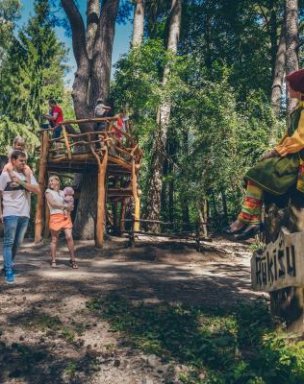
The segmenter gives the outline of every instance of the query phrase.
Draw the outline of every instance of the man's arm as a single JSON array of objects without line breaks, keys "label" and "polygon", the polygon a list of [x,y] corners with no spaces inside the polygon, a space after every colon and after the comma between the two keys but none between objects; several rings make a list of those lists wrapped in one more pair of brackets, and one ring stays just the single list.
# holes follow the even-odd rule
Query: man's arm
[{"label": "man's arm", "polygon": [[2,191],[0,191],[0,222],[3,223],[3,218],[2,203]]},{"label": "man's arm", "polygon": [[45,118],[50,121],[56,121],[57,117],[58,117],[58,113],[56,112],[52,115],[47,115],[49,114],[44,115]]},{"label": "man's arm", "polygon": [[41,193],[40,188],[38,184],[29,183],[20,179],[19,177],[15,176],[13,176],[12,179],[12,181],[18,183],[18,184],[23,186],[27,191],[37,194]]}]

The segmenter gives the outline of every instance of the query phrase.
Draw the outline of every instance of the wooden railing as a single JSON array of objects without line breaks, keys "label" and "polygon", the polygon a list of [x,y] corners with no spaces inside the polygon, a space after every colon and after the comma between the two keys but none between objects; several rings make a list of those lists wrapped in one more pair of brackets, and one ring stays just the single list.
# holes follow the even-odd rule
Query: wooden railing
[{"label": "wooden railing", "polygon": [[[59,160],[67,157],[70,161],[73,158],[85,159],[84,153],[92,157],[92,155],[102,152],[104,147],[107,146],[110,158],[114,156],[130,163],[134,160],[138,164],[142,156],[142,152],[139,147],[135,139],[128,133],[115,127],[115,122],[119,119],[116,117],[108,117],[106,118],[98,118],[75,120],[66,120],[59,124],[63,128],[59,138],[52,138],[51,135],[54,129],[43,129],[42,132],[47,131],[49,136],[49,147],[49,159],[55,159]],[[80,133],[68,133],[69,129],[73,123],[73,125],[77,124],[78,126],[84,124],[89,125],[95,124],[99,123],[105,123],[105,129],[97,131],[90,130]],[[120,139],[116,136],[119,131]]]}]

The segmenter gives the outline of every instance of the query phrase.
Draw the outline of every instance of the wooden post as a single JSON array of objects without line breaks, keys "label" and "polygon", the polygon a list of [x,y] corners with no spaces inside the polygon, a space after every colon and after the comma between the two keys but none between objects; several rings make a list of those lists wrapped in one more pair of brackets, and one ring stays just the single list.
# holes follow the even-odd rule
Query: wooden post
[{"label": "wooden post", "polygon": [[49,145],[48,131],[43,131],[41,135],[41,147],[39,165],[39,170],[38,181],[41,193],[37,197],[37,201],[35,221],[35,242],[39,242],[42,238],[42,234],[44,223],[44,213],[45,199],[44,194],[47,182],[46,178],[47,176],[47,161]]},{"label": "wooden post", "polygon": [[104,149],[102,161],[99,161],[98,166],[99,170],[98,175],[98,191],[97,210],[96,233],[96,238],[95,243],[96,247],[101,248],[103,247],[104,236],[105,218],[105,193],[106,195],[105,186],[105,181],[107,166],[108,159],[108,155],[107,148]]},{"label": "wooden post", "polygon": [[120,221],[120,232],[121,234],[125,232],[125,216],[126,212],[127,202],[129,199],[130,198],[124,198],[121,203]]},{"label": "wooden post", "polygon": [[49,225],[48,225],[50,217],[50,213],[49,208],[47,204],[45,204],[45,215],[44,224],[45,222],[44,229],[44,238],[48,238],[49,236],[50,231],[49,230]]},{"label": "wooden post", "polygon": [[67,132],[65,126],[66,125],[62,125],[62,130],[65,143],[66,146],[68,159],[71,160],[72,156],[71,155],[71,151],[69,142]]},{"label": "wooden post", "polygon": [[137,181],[137,177],[135,160],[133,158],[132,163],[132,190],[134,201],[134,230],[135,232],[140,230],[140,221],[139,223],[140,217],[140,199],[138,194]]}]

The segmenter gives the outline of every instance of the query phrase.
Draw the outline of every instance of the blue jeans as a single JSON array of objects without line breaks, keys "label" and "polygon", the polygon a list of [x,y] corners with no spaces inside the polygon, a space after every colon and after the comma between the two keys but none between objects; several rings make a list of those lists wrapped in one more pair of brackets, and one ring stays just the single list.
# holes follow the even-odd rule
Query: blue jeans
[{"label": "blue jeans", "polygon": [[56,128],[55,126],[52,137],[53,139],[57,139],[61,136],[62,128],[61,126],[57,126]]},{"label": "blue jeans", "polygon": [[7,216],[3,218],[4,228],[3,253],[5,271],[8,272],[12,270],[12,264],[18,249],[22,242],[24,238],[29,222],[29,218],[24,216]]}]

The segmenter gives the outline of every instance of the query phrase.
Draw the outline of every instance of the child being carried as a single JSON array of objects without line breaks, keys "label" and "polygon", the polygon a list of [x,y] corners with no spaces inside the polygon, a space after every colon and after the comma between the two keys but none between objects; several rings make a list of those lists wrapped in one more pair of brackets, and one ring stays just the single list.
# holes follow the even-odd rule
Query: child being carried
[{"label": "child being carried", "polygon": [[[13,185],[13,184],[15,176],[14,172],[15,170],[12,164],[11,160],[11,156],[14,151],[17,150],[22,152],[25,153],[27,160],[27,154],[25,150],[25,141],[22,137],[18,136],[16,136],[13,141],[13,145],[11,149],[9,150],[8,155],[8,162],[4,167],[2,171],[3,172],[7,172],[11,178],[12,182],[11,186],[13,187],[18,185],[19,184]],[[26,183],[31,183],[31,177],[33,173],[31,169],[27,164],[24,169],[24,173]]]},{"label": "child being carried", "polygon": [[67,209],[65,211],[65,215],[66,215],[71,212],[74,208],[74,189],[71,187],[66,187],[63,189],[64,197],[64,203],[67,207]]}]

